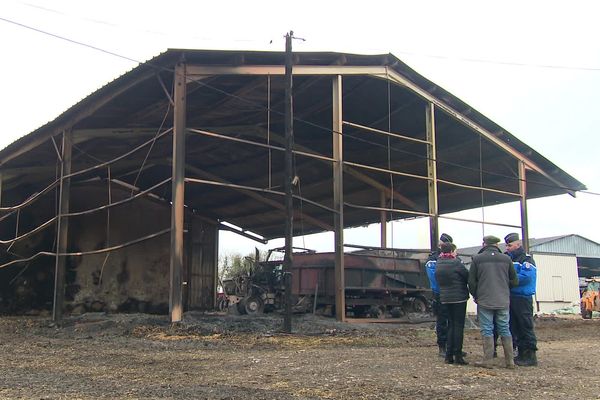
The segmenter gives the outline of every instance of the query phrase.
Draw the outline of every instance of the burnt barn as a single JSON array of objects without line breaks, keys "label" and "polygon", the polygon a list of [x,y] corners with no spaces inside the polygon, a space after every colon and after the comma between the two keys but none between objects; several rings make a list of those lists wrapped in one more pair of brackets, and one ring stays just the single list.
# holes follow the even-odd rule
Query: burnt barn
[{"label": "burnt barn", "polygon": [[[2,312],[22,312],[28,309],[52,309],[54,318],[81,310],[168,312],[172,321],[179,321],[185,309],[212,309],[216,303],[218,231],[227,229],[261,242],[284,236],[286,222],[285,195],[285,52],[213,51],[172,49],[142,64],[88,96],[50,122],[0,151],[0,292]],[[343,293],[343,228],[419,216],[430,219],[432,247],[437,244],[438,220],[455,211],[520,200],[523,236],[527,237],[526,199],[584,190],[585,186],[489,119],[392,56],[321,53],[293,53],[293,234],[335,231],[336,293]],[[340,295],[335,304],[343,306],[344,298]],[[382,228],[382,248],[387,232]]]}]

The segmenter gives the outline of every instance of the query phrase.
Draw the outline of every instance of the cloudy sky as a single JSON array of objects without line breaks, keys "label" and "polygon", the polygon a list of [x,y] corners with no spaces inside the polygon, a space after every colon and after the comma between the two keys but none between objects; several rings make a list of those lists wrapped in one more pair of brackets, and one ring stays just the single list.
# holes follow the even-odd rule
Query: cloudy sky
[{"label": "cloudy sky", "polygon": [[[169,48],[284,50],[284,34],[290,30],[306,40],[294,42],[294,51],[332,51],[368,54],[392,53],[429,79],[448,90],[503,127],[586,185],[590,192],[600,192],[600,100],[600,26],[597,22],[600,6],[598,1],[388,1],[355,3],[351,1],[253,1],[200,2],[196,1],[131,1],[3,0],[0,4],[0,28],[2,59],[0,66],[0,109],[2,113],[0,148],[41,126],[98,88],[144,61]],[[529,201],[529,225],[532,238],[576,233],[600,243],[598,208],[600,196],[580,192],[575,199],[567,195]],[[403,248],[428,247],[427,225],[424,220],[396,222],[391,226],[390,245]],[[441,229],[452,233],[460,246],[477,245],[483,233],[502,235],[508,232],[497,227],[441,221]],[[519,206],[513,204],[468,213],[469,217],[519,224]],[[346,233],[346,243],[378,245],[378,228],[370,227]],[[295,245],[327,250],[332,248],[333,241],[319,237],[296,238]],[[255,245],[224,234],[221,243],[225,250],[248,251]],[[39,31],[70,39],[66,41]]]}]

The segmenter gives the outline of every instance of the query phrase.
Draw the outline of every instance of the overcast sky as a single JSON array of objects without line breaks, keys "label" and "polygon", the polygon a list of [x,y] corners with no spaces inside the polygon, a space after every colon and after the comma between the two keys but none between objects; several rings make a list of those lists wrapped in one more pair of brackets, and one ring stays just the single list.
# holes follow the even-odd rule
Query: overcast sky
[{"label": "overcast sky", "polygon": [[[279,1],[123,1],[3,0],[0,4],[0,30],[2,57],[0,68],[0,109],[2,113],[0,148],[43,125],[100,87],[137,65],[136,61],[144,61],[170,48],[265,50],[284,50],[284,34],[290,30],[307,41],[294,41],[294,51],[332,51],[368,54],[392,53],[423,75],[463,100],[506,129],[587,186],[591,192],[600,192],[600,114],[598,96],[600,92],[600,1],[382,1],[378,2],[324,1],[283,2]],[[532,238],[576,233],[600,243],[599,196],[581,193],[574,199],[567,195],[529,201],[529,225]],[[403,248],[428,247],[427,223],[420,221],[393,223],[390,245]],[[479,244],[482,233],[504,236],[508,229],[474,224],[457,224],[442,220],[441,229],[452,233],[460,247]],[[485,210],[483,217],[487,220],[519,224],[519,207],[513,204]],[[364,228],[346,234],[346,243],[379,245],[378,228]],[[331,251],[333,240],[331,234],[317,237],[297,238],[295,245]],[[223,235],[222,245],[226,251],[248,252],[255,244]],[[124,56],[129,60],[63,40],[11,23],[6,20],[25,25]],[[468,216],[481,219],[482,210],[474,210]]]}]

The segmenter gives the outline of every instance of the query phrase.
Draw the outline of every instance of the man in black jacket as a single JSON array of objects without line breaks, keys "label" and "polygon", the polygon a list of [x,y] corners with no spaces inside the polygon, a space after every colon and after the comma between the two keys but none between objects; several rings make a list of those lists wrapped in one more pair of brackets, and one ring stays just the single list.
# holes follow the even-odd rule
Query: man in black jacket
[{"label": "man in black jacket", "polygon": [[451,364],[465,365],[469,363],[464,359],[463,346],[464,331],[466,311],[466,305],[469,298],[469,294],[467,285],[468,279],[468,271],[461,261],[456,256],[456,246],[451,243],[443,243],[441,246],[441,253],[438,259],[435,275],[440,289],[440,301],[446,308],[448,312],[448,335],[445,362]]},{"label": "man in black jacket", "polygon": [[435,325],[438,348],[440,357],[445,357],[446,353],[448,330],[448,312],[446,306],[443,305],[440,300],[440,292],[435,276],[437,261],[441,251],[441,245],[445,243],[453,244],[453,238],[449,235],[445,233],[442,233],[438,244],[438,248],[430,254],[426,263],[426,270],[434,297],[432,304],[432,308],[436,317],[436,325]]},{"label": "man in black jacket", "polygon": [[483,241],[483,247],[473,259],[469,272],[469,290],[478,306],[478,316],[483,343],[483,361],[475,364],[487,368],[492,368],[494,348],[494,340],[493,333],[495,324],[503,346],[506,365],[507,368],[514,368],[512,337],[509,328],[509,300],[510,288],[518,286],[518,279],[511,259],[500,250],[498,246],[500,239],[494,236],[484,236]]}]

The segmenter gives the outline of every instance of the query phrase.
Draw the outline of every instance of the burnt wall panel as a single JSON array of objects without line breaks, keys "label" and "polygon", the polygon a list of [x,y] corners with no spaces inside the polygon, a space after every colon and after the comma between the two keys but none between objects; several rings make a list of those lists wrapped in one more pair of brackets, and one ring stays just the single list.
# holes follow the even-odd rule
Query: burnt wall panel
[{"label": "burnt wall panel", "polygon": [[188,309],[212,309],[215,307],[217,262],[216,247],[217,230],[214,225],[207,224],[201,221],[197,218],[193,218],[191,226],[191,249],[188,250],[190,255],[188,282]]},{"label": "burnt wall panel", "polygon": [[[92,311],[114,311],[163,313],[168,311],[169,286],[170,238],[169,234],[167,234],[108,253],[78,257],[71,257],[67,269],[66,305],[75,312]],[[69,251],[89,251],[122,244],[164,229],[170,226],[170,208],[165,205],[144,199],[138,199],[128,204],[112,208],[110,212],[110,221],[106,211],[74,218],[70,220]],[[106,189],[95,187],[93,188],[80,188],[73,193],[78,210],[96,207],[98,203],[107,202]],[[112,201],[119,200],[130,193],[117,191],[113,187]]]}]

